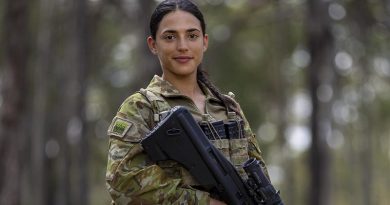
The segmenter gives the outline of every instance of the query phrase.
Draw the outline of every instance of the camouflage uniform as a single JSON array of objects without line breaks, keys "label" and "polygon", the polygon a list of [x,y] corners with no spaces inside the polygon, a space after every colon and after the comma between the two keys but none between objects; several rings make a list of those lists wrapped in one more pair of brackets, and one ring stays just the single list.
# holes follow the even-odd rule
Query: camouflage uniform
[{"label": "camouflage uniform", "polygon": [[[169,83],[158,76],[154,77],[146,89],[136,93],[127,98],[120,107],[109,128],[108,133],[110,137],[109,142],[109,147],[108,162],[106,176],[107,186],[114,204],[209,204],[209,193],[207,192],[195,189],[196,183],[187,170],[174,161],[167,161],[156,164],[150,161],[139,143],[148,132],[156,123],[156,110],[161,111],[177,105],[185,106],[193,116],[196,121],[205,120],[205,116],[208,116],[208,120],[224,120],[228,119],[226,109],[220,100],[215,97],[205,86],[201,85],[201,87],[206,96],[205,110],[208,115],[203,116],[191,99],[183,95]],[[220,140],[213,140],[213,144],[229,159],[235,162],[236,165],[241,163],[250,157],[254,157],[264,162],[261,157],[261,153],[254,136],[249,126],[248,122],[244,118],[244,132],[246,137],[244,141],[238,141],[228,140],[224,142]]]}]

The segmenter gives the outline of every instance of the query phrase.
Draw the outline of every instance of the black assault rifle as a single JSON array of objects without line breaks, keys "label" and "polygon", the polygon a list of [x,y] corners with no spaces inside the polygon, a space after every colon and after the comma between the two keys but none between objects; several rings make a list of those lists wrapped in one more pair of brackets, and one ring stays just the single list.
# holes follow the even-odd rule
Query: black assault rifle
[{"label": "black assault rifle", "polygon": [[284,205],[279,195],[262,171],[257,160],[253,159],[248,160],[244,165],[244,169],[248,176],[248,180],[244,181],[240,176],[235,168],[209,141],[190,113],[184,107],[174,107],[170,112],[147,136],[141,143],[148,156],[152,161],[157,162],[167,160],[172,160],[176,161],[184,166],[204,189],[208,191],[213,196],[215,196],[230,205],[250,205],[254,204],[277,205]]}]

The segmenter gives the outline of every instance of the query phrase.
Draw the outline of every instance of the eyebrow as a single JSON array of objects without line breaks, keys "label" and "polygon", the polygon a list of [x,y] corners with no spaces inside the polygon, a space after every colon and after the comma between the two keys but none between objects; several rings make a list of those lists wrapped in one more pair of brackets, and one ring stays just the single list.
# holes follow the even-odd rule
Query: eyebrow
[{"label": "eyebrow", "polygon": [[[187,29],[186,32],[192,32],[197,31],[202,32],[200,30],[195,28],[190,28],[192,29]],[[162,33],[177,33],[177,31],[175,30],[167,30]]]}]

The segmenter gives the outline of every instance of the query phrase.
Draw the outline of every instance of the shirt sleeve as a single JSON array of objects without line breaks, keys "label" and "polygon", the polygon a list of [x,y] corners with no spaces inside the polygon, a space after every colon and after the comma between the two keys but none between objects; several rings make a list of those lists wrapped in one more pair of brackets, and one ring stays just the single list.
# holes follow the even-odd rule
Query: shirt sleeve
[{"label": "shirt sleeve", "polygon": [[194,189],[188,186],[183,186],[181,178],[172,178],[166,175],[163,169],[149,160],[140,143],[141,139],[145,136],[149,129],[152,111],[148,102],[139,94],[135,94],[127,99],[122,105],[108,130],[109,140],[108,161],[106,175],[106,182],[107,188],[113,200],[114,204],[120,205],[125,204],[209,204],[209,193]]}]

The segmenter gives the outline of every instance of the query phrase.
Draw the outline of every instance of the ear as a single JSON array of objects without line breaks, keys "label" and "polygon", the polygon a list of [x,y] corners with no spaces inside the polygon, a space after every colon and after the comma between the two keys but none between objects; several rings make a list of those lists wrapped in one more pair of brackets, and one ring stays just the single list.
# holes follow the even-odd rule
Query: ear
[{"label": "ear", "polygon": [[203,52],[205,52],[207,50],[208,46],[208,36],[206,33],[203,37]]},{"label": "ear", "polygon": [[149,48],[152,53],[156,55],[157,54],[156,41],[151,37],[153,36],[149,36],[147,39],[147,43]]}]

